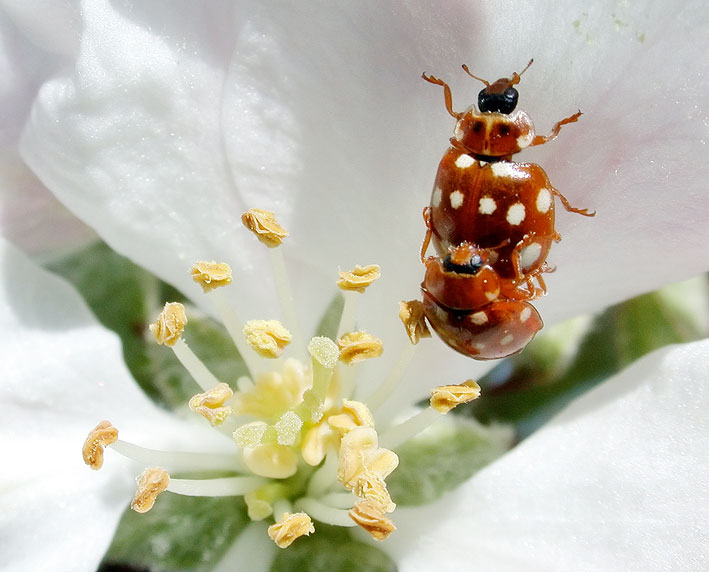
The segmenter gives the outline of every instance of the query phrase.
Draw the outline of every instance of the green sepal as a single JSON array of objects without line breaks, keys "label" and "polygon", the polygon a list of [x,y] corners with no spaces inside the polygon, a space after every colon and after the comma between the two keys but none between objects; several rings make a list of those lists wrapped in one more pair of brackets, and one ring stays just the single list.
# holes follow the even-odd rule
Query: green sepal
[{"label": "green sepal", "polygon": [[298,539],[288,548],[279,550],[271,568],[271,572],[291,572],[295,571],[312,572],[359,572],[363,571],[372,572],[395,572],[397,568],[393,560],[385,553],[375,546],[356,540],[347,529],[326,525],[315,521],[315,533]]},{"label": "green sepal", "polygon": [[449,414],[422,433],[395,449],[399,459],[399,466],[386,480],[391,499],[400,506],[422,505],[432,502],[469,479],[474,473],[500,456],[511,447],[513,433],[509,428],[501,426],[485,427],[469,419]]}]

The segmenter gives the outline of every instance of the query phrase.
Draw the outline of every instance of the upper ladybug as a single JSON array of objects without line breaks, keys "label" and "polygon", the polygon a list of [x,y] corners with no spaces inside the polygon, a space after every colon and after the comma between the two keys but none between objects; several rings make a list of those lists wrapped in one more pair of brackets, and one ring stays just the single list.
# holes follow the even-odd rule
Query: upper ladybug
[{"label": "upper ladybug", "polygon": [[534,126],[529,116],[522,110],[515,111],[518,100],[518,92],[513,86],[519,83],[521,75],[528,69],[533,60],[531,60],[521,73],[513,73],[512,78],[500,78],[492,84],[472,74],[466,66],[462,66],[468,75],[484,83],[486,87],[478,94],[478,110],[473,104],[460,114],[453,111],[451,93],[447,85],[437,78],[423,74],[425,80],[444,87],[447,111],[457,120],[451,144],[459,150],[483,160],[487,158],[494,160],[508,157],[531,145],[535,138]]}]

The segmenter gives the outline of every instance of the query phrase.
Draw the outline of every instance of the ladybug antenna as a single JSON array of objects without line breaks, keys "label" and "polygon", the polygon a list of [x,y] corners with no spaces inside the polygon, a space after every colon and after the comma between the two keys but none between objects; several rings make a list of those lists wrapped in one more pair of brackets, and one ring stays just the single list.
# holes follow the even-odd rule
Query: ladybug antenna
[{"label": "ladybug antenna", "polygon": [[479,81],[480,81],[489,87],[490,83],[484,79],[483,79],[472,74],[466,64],[462,64],[462,69],[471,77]]},{"label": "ladybug antenna", "polygon": [[534,60],[530,59],[529,63],[527,65],[520,73],[514,72],[512,77],[509,81],[509,86],[515,85],[515,84],[519,83],[522,74],[530,67]]}]

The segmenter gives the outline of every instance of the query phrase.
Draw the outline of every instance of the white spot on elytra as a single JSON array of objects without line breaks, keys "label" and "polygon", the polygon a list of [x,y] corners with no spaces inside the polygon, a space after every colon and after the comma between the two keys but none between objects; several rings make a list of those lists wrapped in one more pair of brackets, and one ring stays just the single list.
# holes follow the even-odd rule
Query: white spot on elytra
[{"label": "white spot on elytra", "polygon": [[548,212],[551,206],[552,202],[552,196],[549,190],[545,188],[541,188],[537,196],[536,203],[536,207],[539,212],[544,214]]},{"label": "white spot on elytra", "polygon": [[437,207],[435,208],[439,207],[442,199],[442,190],[440,187],[436,187],[433,192],[431,202],[432,206]]},{"label": "white spot on elytra", "polygon": [[471,315],[471,321],[476,325],[482,325],[488,322],[488,318],[486,312],[482,311],[480,311]]},{"label": "white spot on elytra", "polygon": [[521,135],[517,138],[517,144],[520,149],[526,148],[531,144],[534,137],[534,134],[532,130],[529,130],[528,132]]},{"label": "white spot on elytra", "polygon": [[486,292],[485,297],[490,301],[495,301],[499,294],[499,289],[498,289],[495,291]]},{"label": "white spot on elytra", "polygon": [[494,199],[490,197],[481,197],[479,204],[479,214],[490,215],[495,211],[497,207],[496,203]]},{"label": "white spot on elytra", "polygon": [[463,203],[464,199],[464,194],[458,190],[454,190],[449,196],[450,203],[452,208],[456,209],[460,208]]},{"label": "white spot on elytra", "polygon": [[500,344],[503,345],[507,345],[513,341],[514,337],[512,334],[507,334],[507,335],[503,337],[500,341]]},{"label": "white spot on elytra", "polygon": [[455,161],[455,165],[460,168],[463,169],[467,168],[471,166],[476,162],[474,158],[469,155],[465,154],[461,154]]},{"label": "white spot on elytra", "polygon": [[490,166],[494,176],[499,177],[512,177],[516,175],[517,169],[516,164],[512,162],[506,161],[498,161],[490,164]]},{"label": "white spot on elytra", "polygon": [[523,204],[518,202],[510,206],[507,212],[506,219],[509,224],[515,226],[520,224],[525,218],[525,208]]},{"label": "white spot on elytra", "polygon": [[525,307],[520,314],[519,317],[520,322],[524,323],[525,322],[531,317],[532,312],[530,308],[529,307]]},{"label": "white spot on elytra", "polygon": [[464,133],[464,131],[461,127],[461,121],[458,121],[454,129],[454,137],[457,141],[461,141],[463,137]]},{"label": "white spot on elytra", "polygon": [[531,243],[523,248],[520,253],[520,261],[522,269],[526,269],[533,265],[536,261],[537,262],[541,254],[542,248],[541,244],[537,243]]}]

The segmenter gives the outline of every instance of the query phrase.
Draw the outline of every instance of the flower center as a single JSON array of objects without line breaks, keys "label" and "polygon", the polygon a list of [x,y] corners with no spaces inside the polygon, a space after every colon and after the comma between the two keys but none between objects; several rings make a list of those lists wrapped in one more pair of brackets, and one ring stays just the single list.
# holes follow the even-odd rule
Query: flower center
[{"label": "flower center", "polygon": [[[357,363],[382,355],[382,341],[367,332],[354,330],[357,300],[379,277],[379,266],[372,265],[341,273],[337,284],[346,297],[336,342],[326,337],[313,337],[307,345],[309,364],[284,355],[292,341],[300,342],[296,314],[279,245],[288,234],[276,221],[273,213],[256,209],[244,213],[242,221],[269,250],[283,312],[294,334],[277,320],[253,320],[242,326],[237,313],[220,291],[232,283],[231,269],[226,263],[198,262],[192,267],[192,277],[212,299],[251,375],[239,379],[235,388],[218,380],[184,342],[182,335],[188,321],[183,304],[168,303],[150,329],[158,343],[170,347],[202,391],[189,399],[189,408],[204,418],[210,426],[234,440],[234,454],[152,451],[118,439],[118,430],[107,421],[100,422],[84,443],[84,459],[94,470],[101,467],[106,446],[149,466],[140,477],[131,507],[138,512],[148,512],[163,491],[194,496],[244,496],[251,520],[273,519],[268,534],[281,549],[316,530],[312,520],[338,526],[365,528],[376,540],[383,540],[396,529],[389,517],[396,507],[387,490],[386,479],[399,463],[394,449],[458,404],[477,398],[480,389],[474,381],[434,389],[430,407],[379,436],[372,413],[391,395],[401,378],[420,338],[429,335],[419,303],[402,303],[400,315],[412,344],[399,358],[384,381],[367,400],[355,400]],[[192,479],[171,477],[170,473],[195,473],[210,471],[231,471],[233,477]]]}]

